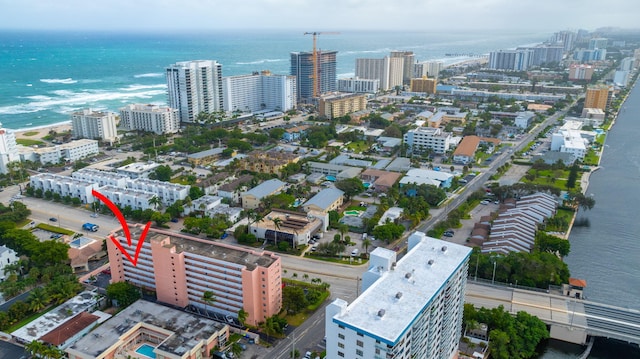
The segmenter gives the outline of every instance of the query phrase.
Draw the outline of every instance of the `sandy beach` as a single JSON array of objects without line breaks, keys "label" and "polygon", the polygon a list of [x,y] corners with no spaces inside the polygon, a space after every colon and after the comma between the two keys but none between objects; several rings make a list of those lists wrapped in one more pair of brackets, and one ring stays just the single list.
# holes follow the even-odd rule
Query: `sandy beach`
[{"label": "sandy beach", "polygon": [[17,139],[23,139],[42,140],[52,130],[60,134],[71,130],[72,128],[71,124],[63,123],[59,123],[46,126],[29,129],[23,129],[15,130],[15,134]]}]

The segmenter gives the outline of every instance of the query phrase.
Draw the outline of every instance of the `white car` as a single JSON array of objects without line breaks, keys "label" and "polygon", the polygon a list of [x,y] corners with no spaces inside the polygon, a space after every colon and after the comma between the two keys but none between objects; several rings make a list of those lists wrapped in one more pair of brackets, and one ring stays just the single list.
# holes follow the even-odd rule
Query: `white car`
[{"label": "white car", "polygon": [[484,200],[479,203],[482,205],[488,205],[490,202],[488,200]]}]

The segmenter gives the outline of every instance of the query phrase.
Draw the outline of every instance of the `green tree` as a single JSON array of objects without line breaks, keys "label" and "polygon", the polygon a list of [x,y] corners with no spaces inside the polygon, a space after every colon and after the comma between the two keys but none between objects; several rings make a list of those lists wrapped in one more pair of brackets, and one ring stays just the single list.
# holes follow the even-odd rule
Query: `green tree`
[{"label": "green tree", "polygon": [[368,248],[372,243],[372,242],[368,237],[362,240],[362,247],[365,251],[366,254],[368,254]]},{"label": "green tree", "polygon": [[109,284],[106,288],[106,293],[108,297],[112,300],[116,300],[118,304],[122,309],[128,306],[133,303],[141,297],[140,290],[132,284],[125,282],[117,282]]},{"label": "green tree", "polygon": [[41,287],[37,287],[32,290],[29,295],[28,301],[30,310],[33,312],[37,312],[41,310],[47,306],[49,299],[45,290]]},{"label": "green tree", "polygon": [[248,317],[248,312],[247,312],[242,308],[238,310],[237,316],[238,320],[242,326],[245,326],[246,321]]},{"label": "green tree", "polygon": [[274,244],[277,248],[277,234],[283,221],[282,220],[282,219],[278,217],[275,217],[271,219],[275,228],[274,233]]},{"label": "green tree", "polygon": [[169,165],[162,165],[157,167],[152,175],[150,176],[152,179],[156,179],[160,181],[166,182],[170,181],[173,173]]},{"label": "green tree", "polygon": [[152,205],[155,210],[162,206],[162,201],[159,196],[155,195],[153,197],[149,199],[149,205]]},{"label": "green tree", "polygon": [[299,312],[305,308],[308,304],[303,288],[296,286],[288,285],[283,288],[283,292],[282,307],[288,312],[286,313],[295,314]]},{"label": "green tree", "polygon": [[216,298],[213,292],[211,291],[205,291],[202,296],[202,300],[205,304],[205,312],[208,317],[208,310],[207,305],[209,305],[213,304],[216,300]]},{"label": "green tree", "polygon": [[341,190],[345,193],[346,199],[348,201],[354,196],[364,191],[365,189],[362,181],[358,178],[354,177],[355,178],[351,178],[340,180],[335,183],[335,187]]}]

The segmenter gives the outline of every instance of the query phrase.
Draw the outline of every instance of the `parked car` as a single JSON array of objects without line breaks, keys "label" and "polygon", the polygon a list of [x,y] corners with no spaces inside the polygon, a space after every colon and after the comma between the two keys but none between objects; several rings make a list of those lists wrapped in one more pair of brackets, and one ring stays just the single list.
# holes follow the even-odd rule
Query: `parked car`
[{"label": "parked car", "polygon": [[56,222],[58,221],[57,218],[53,217],[51,217],[50,216],[49,221]]},{"label": "parked car", "polygon": [[482,205],[488,205],[490,202],[488,200],[484,200],[479,203]]}]

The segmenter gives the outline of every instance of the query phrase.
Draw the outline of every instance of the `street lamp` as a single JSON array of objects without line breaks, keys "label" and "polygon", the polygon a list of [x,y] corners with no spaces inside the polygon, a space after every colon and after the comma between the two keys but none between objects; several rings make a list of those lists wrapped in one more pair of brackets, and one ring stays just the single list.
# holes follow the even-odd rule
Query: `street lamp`
[{"label": "street lamp", "polygon": [[358,275],[356,278],[356,299],[359,295],[359,287],[361,279]]},{"label": "street lamp", "polygon": [[494,258],[493,267],[492,284],[492,285],[494,284],[496,269],[496,265],[497,263]]}]

